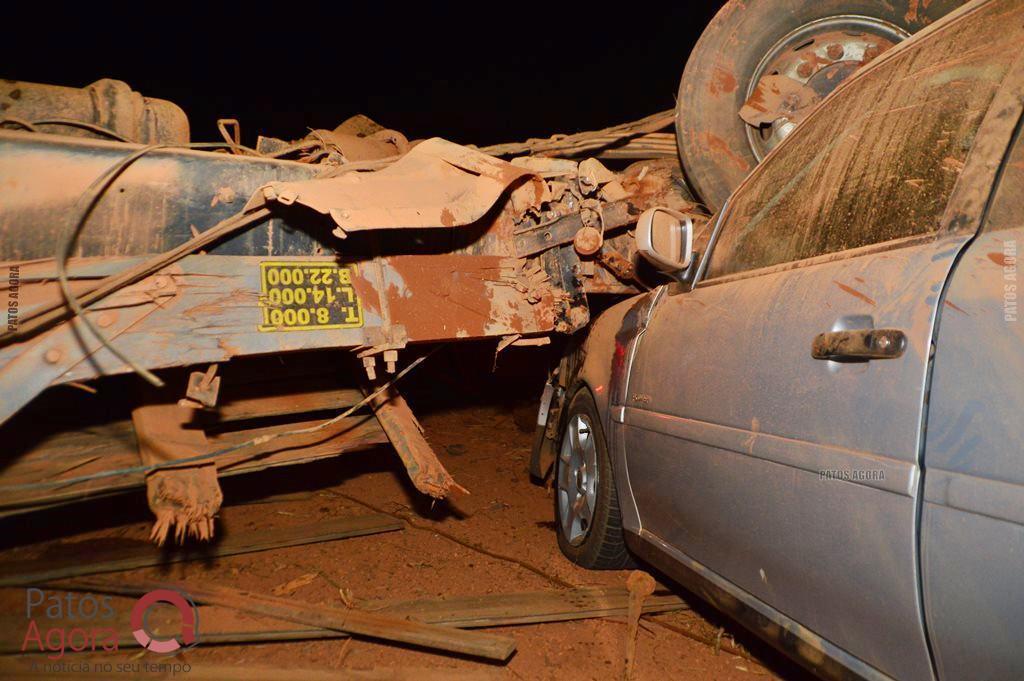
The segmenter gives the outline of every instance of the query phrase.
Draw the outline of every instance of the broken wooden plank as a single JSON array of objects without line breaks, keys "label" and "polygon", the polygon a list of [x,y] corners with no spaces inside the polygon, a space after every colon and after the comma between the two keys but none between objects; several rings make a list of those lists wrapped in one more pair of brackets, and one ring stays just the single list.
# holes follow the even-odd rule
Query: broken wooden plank
[{"label": "broken wooden plank", "polygon": [[[77,433],[74,438],[57,437],[53,446],[47,439],[31,451],[23,453],[3,471],[4,485],[33,484],[138,466],[138,452],[130,422],[115,429],[119,437],[113,440],[103,436],[108,430],[89,429],[88,433]],[[372,414],[357,414],[319,432],[292,436],[229,454],[217,460],[219,477],[223,477],[258,471],[277,466],[304,463],[389,442],[387,437]],[[144,485],[145,473],[133,472],[121,476],[100,478],[55,488],[25,489],[9,492],[0,502],[0,517],[57,506],[84,498],[91,498],[123,492]],[[210,438],[211,447],[226,448],[254,438],[319,424],[321,419],[213,434]],[[72,448],[64,449],[65,440],[72,443]]]},{"label": "broken wooden plank", "polygon": [[91,553],[87,562],[76,556],[65,559],[41,559],[0,565],[0,586],[32,585],[58,579],[105,573],[164,564],[207,559],[324,542],[403,529],[403,522],[383,514],[368,514],[352,517],[335,519],[310,525],[272,529],[262,529],[236,534],[225,534],[218,543],[186,546],[172,551],[163,550],[148,543],[102,552]]},{"label": "broken wooden plank", "polygon": [[[509,594],[496,594],[448,599],[427,599],[390,604],[376,611],[399,615],[427,623],[443,624],[460,628],[480,628],[575,620],[627,615],[629,591],[621,587],[595,587],[556,591],[552,590]],[[679,596],[666,592],[659,592],[647,598],[643,605],[643,614],[685,609],[689,607]]]},{"label": "broken wooden plank", "polygon": [[[372,611],[432,624],[466,628],[478,628],[558,622],[609,617],[626,616],[628,607],[628,590],[621,587],[590,587],[561,591],[544,591],[488,595],[448,599],[420,599],[366,605]],[[346,638],[348,634],[336,630],[315,627],[311,628],[262,628],[245,631],[200,631],[202,645],[227,645],[243,643],[276,642]],[[657,592],[643,601],[643,614],[653,614],[690,609],[683,599],[669,592]],[[0,655],[21,653],[20,645],[13,641],[7,645],[0,644]],[[139,645],[133,635],[127,635],[119,639],[118,648],[133,648]]]},{"label": "broken wooden plank", "polygon": [[217,420],[222,423],[274,416],[301,414],[322,411],[339,411],[358,403],[364,396],[358,389],[343,389],[331,387],[316,387],[301,391],[279,394],[250,396],[246,394],[228,397],[221,402],[213,413]]},{"label": "broken wooden plank", "polygon": [[437,457],[432,448],[423,435],[423,430],[407,403],[394,386],[372,400],[376,416],[407,470],[410,479],[417,490],[436,499],[445,499],[452,489],[468,494],[466,490],[454,480]]},{"label": "broken wooden plank", "polygon": [[[356,668],[347,668],[335,670],[305,669],[245,665],[233,666],[192,662],[187,673],[182,672],[181,676],[192,681],[291,681],[298,679],[305,681],[490,681],[502,678],[496,670],[484,669],[436,668],[412,668],[408,667],[360,669]],[[12,681],[38,681],[46,671],[43,663],[18,659],[0,660],[0,677]],[[70,681],[107,681],[112,677],[110,672],[72,670],[61,669],[58,677]],[[128,664],[124,658],[101,658],[88,659],[94,670],[101,663],[108,662],[115,667]],[[155,679],[169,678],[173,676],[169,670],[167,674],[143,675]],[[166,666],[171,667],[174,663],[165,661]]]},{"label": "broken wooden plank", "polygon": [[137,580],[130,583],[88,579],[77,579],[49,584],[55,588],[59,588],[125,595],[137,595],[161,588],[176,588],[186,593],[198,603],[228,607],[241,611],[348,633],[354,635],[402,643],[500,661],[507,660],[515,650],[515,641],[510,637],[474,632],[402,619],[397,616],[306,603],[218,586],[189,583],[168,583],[144,580]]}]

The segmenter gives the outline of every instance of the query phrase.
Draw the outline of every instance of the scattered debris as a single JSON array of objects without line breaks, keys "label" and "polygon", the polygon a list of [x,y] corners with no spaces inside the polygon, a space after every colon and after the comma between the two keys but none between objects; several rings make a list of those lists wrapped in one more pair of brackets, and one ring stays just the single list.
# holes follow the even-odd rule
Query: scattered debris
[{"label": "scattered debris", "polygon": [[[190,663],[187,678],[191,681],[251,681],[256,678],[262,681],[294,681],[299,678],[305,681],[495,681],[503,677],[496,671],[484,669],[428,668],[375,668],[369,669],[347,668],[341,670],[303,669],[290,666],[278,667],[244,665],[237,666]],[[0,676],[11,681],[37,681],[40,677],[39,672],[20,659],[0,660]],[[111,677],[110,672],[69,670],[61,672],[60,678],[72,681],[108,681]],[[103,658],[96,658],[96,663],[103,662]],[[162,676],[152,676],[152,678],[165,678]]]},{"label": "scattered debris", "polygon": [[49,558],[29,561],[4,563],[0,578],[0,586],[33,585],[53,580],[120,571],[150,566],[215,558],[331,541],[358,536],[401,530],[404,523],[381,513],[344,518],[339,518],[307,525],[270,529],[263,528],[244,533],[223,535],[216,543],[184,546],[172,551],[162,551],[148,544],[140,544],[127,548],[103,552],[93,551],[87,561],[75,556],[62,560]]},{"label": "scattered debris", "polygon": [[240,611],[336,630],[353,635],[385,640],[499,661],[506,661],[515,650],[515,642],[513,638],[421,623],[371,612],[300,603],[291,600],[237,590],[228,587],[190,583],[133,582],[78,579],[65,582],[52,583],[53,587],[115,594],[140,595],[158,588],[176,588],[189,594],[196,602],[233,608]]},{"label": "scattered debris", "polygon": [[[500,627],[628,616],[630,594],[623,587],[586,587],[574,589],[498,594],[464,597],[388,602],[366,602],[361,604],[365,611],[428,624],[468,629]],[[349,633],[335,629],[313,627],[304,629],[286,628],[261,628],[234,632],[202,631],[202,645],[223,645],[247,643],[345,638]],[[682,598],[667,591],[655,593],[642,604],[642,614],[656,614],[690,609]],[[131,648],[139,645],[133,636],[128,635],[119,640],[119,648]],[[0,645],[0,654],[22,653],[20,646],[13,643],[7,647]],[[346,602],[346,608],[356,608],[356,603]],[[132,593],[140,590],[128,585]]]},{"label": "scattered debris", "polygon": [[304,574],[283,584],[273,588],[270,592],[275,596],[282,596],[290,594],[302,587],[312,583],[318,577],[318,573],[314,572]]}]

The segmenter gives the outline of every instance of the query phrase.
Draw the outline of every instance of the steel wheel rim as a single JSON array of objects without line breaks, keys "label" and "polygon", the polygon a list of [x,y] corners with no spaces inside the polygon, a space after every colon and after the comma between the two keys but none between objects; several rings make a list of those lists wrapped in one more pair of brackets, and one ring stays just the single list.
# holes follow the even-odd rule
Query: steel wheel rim
[{"label": "steel wheel rim", "polygon": [[[860,15],[839,15],[815,20],[803,25],[786,35],[767,51],[755,69],[749,82],[745,99],[749,100],[758,84],[766,74],[778,72],[806,85],[819,71],[808,76],[797,73],[794,66],[777,70],[779,60],[788,52],[801,45],[827,34],[839,31],[847,34],[847,39],[843,41],[844,55],[840,61],[855,60],[864,61],[866,47],[865,42],[881,40],[882,51],[907,38],[911,35],[902,28],[882,19]],[[751,151],[759,163],[795,126],[785,119],[781,119],[764,131],[746,124],[746,134]],[[828,59],[827,54],[823,53],[818,55],[825,64]],[[836,80],[835,86],[846,77]],[[814,52],[822,52],[815,47]]]},{"label": "steel wheel rim", "polygon": [[565,432],[559,454],[557,489],[558,518],[563,535],[571,545],[578,545],[584,541],[592,525],[596,504],[598,481],[598,466],[595,433],[589,418],[584,414],[577,414],[570,419]]}]

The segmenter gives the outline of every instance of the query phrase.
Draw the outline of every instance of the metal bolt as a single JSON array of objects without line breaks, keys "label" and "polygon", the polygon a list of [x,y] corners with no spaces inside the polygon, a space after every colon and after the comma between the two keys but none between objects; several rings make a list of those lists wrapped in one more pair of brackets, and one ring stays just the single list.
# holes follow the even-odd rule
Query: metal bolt
[{"label": "metal bolt", "polygon": [[844,56],[845,50],[841,44],[837,43],[832,43],[827,46],[826,51],[828,57],[834,61],[838,61]]},{"label": "metal bolt", "polygon": [[61,359],[63,354],[59,348],[51,348],[45,352],[44,359],[47,363],[54,364],[58,363]]},{"label": "metal bolt", "polygon": [[814,72],[814,67],[809,61],[804,61],[798,66],[797,71],[798,75],[802,78],[809,78]]},{"label": "metal bolt", "polygon": [[574,247],[579,254],[586,256],[592,255],[601,249],[603,242],[603,235],[597,228],[588,226],[578,230],[574,238]]},{"label": "metal bolt", "polygon": [[372,381],[376,380],[376,372],[375,370],[376,358],[372,356],[362,357],[363,366],[366,371],[368,380]]}]

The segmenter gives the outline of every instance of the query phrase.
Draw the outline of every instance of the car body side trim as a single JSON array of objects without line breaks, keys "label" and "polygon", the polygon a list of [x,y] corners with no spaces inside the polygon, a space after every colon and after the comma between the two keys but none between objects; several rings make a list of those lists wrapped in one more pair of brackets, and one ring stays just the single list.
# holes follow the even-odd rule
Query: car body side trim
[{"label": "car body side trim", "polygon": [[841,471],[848,475],[840,480],[910,497],[914,495],[920,471],[916,464],[865,451],[860,451],[727,426],[630,407],[626,407],[624,423],[628,426],[656,432],[765,460],[825,476],[831,471]]},{"label": "car body side trim", "polygon": [[890,677],[813,632],[735,585],[650,532],[642,529],[637,533],[626,531],[625,536],[628,547],[639,557],[655,566],[769,643],[797,661],[822,678],[840,680],[862,679],[873,681],[892,681]]},{"label": "car body side trim", "polygon": [[925,477],[923,501],[1024,526],[1024,485],[996,480],[989,478],[937,469],[929,468]]}]

